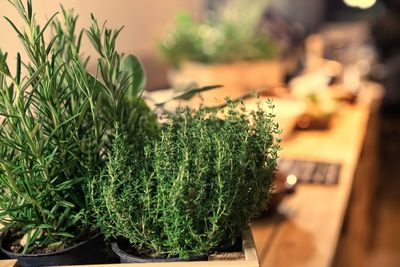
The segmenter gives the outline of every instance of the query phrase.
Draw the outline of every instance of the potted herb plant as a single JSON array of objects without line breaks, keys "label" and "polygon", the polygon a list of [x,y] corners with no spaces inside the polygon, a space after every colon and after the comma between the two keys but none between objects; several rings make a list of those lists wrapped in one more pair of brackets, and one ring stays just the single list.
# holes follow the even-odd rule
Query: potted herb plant
[{"label": "potted herb plant", "polygon": [[[119,122],[129,138],[150,135],[155,124],[155,117],[137,94],[144,87],[144,74],[139,62],[134,56],[124,56],[115,51],[115,40],[120,32],[99,27],[94,17],[87,34],[99,55],[97,63],[98,75],[93,76],[86,71],[87,60],[80,58],[80,44],[85,32],[75,33],[77,17],[62,8],[61,20],[55,20],[56,14],[42,27],[36,23],[31,0],[25,4],[19,0],[10,0],[26,26],[20,30],[11,19],[7,19],[16,32],[30,60],[23,60],[19,53],[16,58],[16,73],[12,72],[8,62],[8,55],[0,50],[0,214],[1,250],[9,257],[18,259],[21,266],[61,265],[101,262],[102,237],[92,224],[87,199],[87,180],[95,174],[104,163],[104,154],[107,153],[115,122]],[[50,40],[44,37],[51,28]]]},{"label": "potted herb plant", "polygon": [[[99,175],[93,178],[89,184],[90,203],[97,225],[107,237],[115,241],[112,248],[120,257],[122,262],[142,262],[192,260],[202,259],[219,248],[229,246],[248,224],[251,218],[264,210],[268,199],[275,170],[279,147],[279,140],[274,137],[280,131],[273,120],[274,115],[270,111],[260,108],[251,112],[228,101],[228,109],[223,114],[208,111],[202,107],[196,111],[188,109],[179,109],[173,114],[165,115],[164,122],[158,134],[145,140],[129,141],[122,129],[115,136],[112,147],[107,156],[106,163]],[[268,107],[273,108],[270,101]]]},{"label": "potted herb plant", "polygon": [[159,47],[163,56],[174,69],[169,74],[170,82],[174,85],[195,81],[199,84],[222,84],[230,90],[253,90],[282,84],[284,77],[284,67],[279,58],[280,52],[278,44],[258,29],[261,18],[267,4],[266,0],[248,1],[233,0],[235,1],[226,1],[216,7],[215,12],[210,12],[204,21],[200,22],[195,21],[188,13],[183,13],[178,16],[174,26],[160,43]]}]

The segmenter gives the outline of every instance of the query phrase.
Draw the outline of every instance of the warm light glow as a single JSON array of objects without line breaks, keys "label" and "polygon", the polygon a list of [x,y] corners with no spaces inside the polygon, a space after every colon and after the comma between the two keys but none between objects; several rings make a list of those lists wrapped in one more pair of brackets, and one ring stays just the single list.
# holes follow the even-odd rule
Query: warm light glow
[{"label": "warm light glow", "polygon": [[297,177],[295,175],[291,174],[287,176],[286,183],[291,186],[295,185],[297,182]]},{"label": "warm light glow", "polygon": [[351,7],[357,7],[363,9],[367,9],[373,6],[376,2],[376,0],[342,0],[346,3],[345,4]]}]

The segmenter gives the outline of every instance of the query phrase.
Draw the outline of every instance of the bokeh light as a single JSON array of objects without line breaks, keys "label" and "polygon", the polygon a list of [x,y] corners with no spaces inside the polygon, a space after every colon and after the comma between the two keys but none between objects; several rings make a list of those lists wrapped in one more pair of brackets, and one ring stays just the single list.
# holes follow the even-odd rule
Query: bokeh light
[{"label": "bokeh light", "polygon": [[344,0],[345,4],[351,7],[354,7],[363,9],[367,9],[372,7],[376,2],[376,0]]}]

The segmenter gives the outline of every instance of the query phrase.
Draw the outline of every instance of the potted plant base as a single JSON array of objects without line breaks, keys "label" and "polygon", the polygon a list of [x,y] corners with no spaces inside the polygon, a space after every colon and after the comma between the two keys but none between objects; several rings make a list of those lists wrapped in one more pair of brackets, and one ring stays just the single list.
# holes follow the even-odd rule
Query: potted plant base
[{"label": "potted plant base", "polygon": [[236,266],[258,267],[259,263],[256,249],[252,234],[250,229],[248,229],[242,232],[242,251],[238,252],[219,252],[208,256],[208,261],[217,261],[221,263],[230,262],[234,261],[238,265]]},{"label": "potted plant base", "polygon": [[[250,228],[242,232],[242,251],[236,252],[220,252],[212,254],[207,257],[203,260],[196,259],[193,261],[184,261],[180,260],[176,261],[169,260],[165,261],[160,261],[148,260],[140,259],[143,261],[137,262],[129,262],[133,265],[126,265],[124,266],[143,267],[156,267],[160,266],[164,267],[187,266],[211,266],[222,267],[226,266],[237,267],[260,267],[257,254]],[[104,267],[112,267],[117,265],[101,265]]]},{"label": "potted plant base", "polygon": [[[25,254],[15,253],[5,249],[5,239],[2,237],[1,244],[1,252],[5,254],[7,258],[17,260],[19,267],[53,266],[80,264],[89,264],[102,263],[106,262],[106,255],[104,242],[102,234],[96,234],[96,235],[85,241],[79,243],[73,246],[53,253],[35,254]],[[8,260],[4,261],[0,261],[0,267],[7,266],[6,264],[13,262]]]},{"label": "potted plant base", "polygon": [[121,263],[148,263],[175,262],[179,262],[196,261],[207,260],[207,256],[200,256],[190,257],[189,259],[185,260],[178,258],[143,258],[135,255],[128,252],[127,249],[129,246],[128,242],[122,242],[119,240],[120,241],[116,241],[111,244],[113,252],[119,257]]}]

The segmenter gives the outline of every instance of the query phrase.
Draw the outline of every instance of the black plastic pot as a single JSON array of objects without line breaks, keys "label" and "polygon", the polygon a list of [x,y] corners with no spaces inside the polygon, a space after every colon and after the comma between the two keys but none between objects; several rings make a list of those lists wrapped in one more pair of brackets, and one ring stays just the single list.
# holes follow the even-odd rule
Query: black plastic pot
[{"label": "black plastic pot", "polygon": [[1,250],[8,258],[13,259],[18,259],[18,267],[27,267],[50,266],[64,265],[85,264],[89,264],[104,263],[106,259],[104,240],[102,234],[97,234],[88,240],[77,244],[73,246],[63,250],[57,252],[45,254],[24,254],[14,253],[7,250],[3,248],[3,238],[1,241]]},{"label": "black plastic pot", "polygon": [[198,261],[207,260],[208,256],[207,255],[203,256],[194,256],[188,259],[174,258],[143,258],[132,255],[126,252],[119,246],[118,241],[116,241],[111,244],[113,252],[119,256],[121,264],[122,263],[141,263],[162,262],[177,262],[194,261]]},{"label": "black plastic pot", "polygon": [[6,259],[6,256],[4,255],[5,254],[0,251],[0,260],[5,259]]}]

